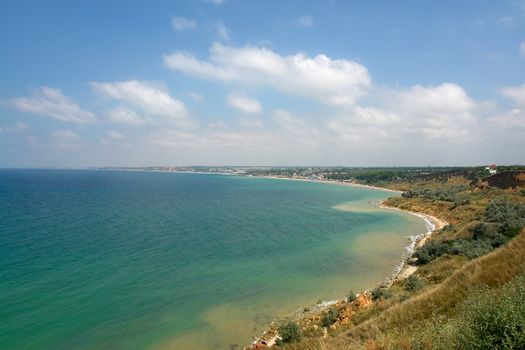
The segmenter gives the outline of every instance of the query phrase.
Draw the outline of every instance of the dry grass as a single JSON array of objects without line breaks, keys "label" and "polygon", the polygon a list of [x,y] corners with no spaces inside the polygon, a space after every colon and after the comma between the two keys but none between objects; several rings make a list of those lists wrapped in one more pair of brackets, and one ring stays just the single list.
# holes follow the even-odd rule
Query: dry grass
[{"label": "dry grass", "polygon": [[420,266],[418,270],[418,275],[426,280],[431,283],[435,284],[443,282],[447,278],[451,276],[454,272],[466,263],[468,259],[462,256],[454,255],[445,255],[438,258],[426,265]]},{"label": "dry grass", "polygon": [[458,270],[441,284],[430,290],[414,298],[393,306],[376,317],[350,329],[345,335],[362,339],[373,338],[388,329],[405,326],[426,319],[437,313],[445,313],[453,308],[458,303],[463,300],[469,289],[478,284],[485,284],[491,286],[500,286],[512,279],[520,272],[525,261],[525,229],[509,243],[484,256],[470,262]]},{"label": "dry grass", "polygon": [[[371,308],[356,313],[352,318],[352,324],[330,332],[327,338],[304,338],[300,342],[286,345],[283,349],[323,350],[328,349],[364,349],[368,350],[389,349],[413,349],[413,345],[408,339],[409,333],[425,324],[431,328],[436,319],[446,319],[454,314],[456,306],[463,301],[473,287],[484,284],[493,287],[501,286],[513,279],[525,267],[525,228],[521,233],[508,243],[477,259],[469,260],[462,256],[442,256],[418,269],[417,275],[427,281],[427,285],[418,293],[409,293],[404,291],[402,282],[395,283],[390,289],[393,294],[391,299],[374,304]],[[472,237],[471,227],[483,219],[486,206],[494,199],[503,199],[516,203],[525,203],[525,190],[504,190],[492,188],[475,189],[471,188],[460,193],[461,198],[468,198],[468,202],[460,205],[451,202],[427,199],[422,197],[406,198],[397,197],[390,200],[385,204],[403,209],[429,214],[446,220],[454,225],[434,235],[433,239],[446,240]],[[434,189],[445,189],[451,186],[465,185],[465,179],[455,178],[447,182],[432,181],[421,183],[397,184],[393,187],[404,190],[421,188]]]}]

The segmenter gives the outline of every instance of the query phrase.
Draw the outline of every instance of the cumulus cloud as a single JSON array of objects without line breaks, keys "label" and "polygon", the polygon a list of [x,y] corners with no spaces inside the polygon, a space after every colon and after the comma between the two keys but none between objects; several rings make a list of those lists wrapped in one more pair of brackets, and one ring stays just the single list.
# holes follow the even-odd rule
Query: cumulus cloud
[{"label": "cumulus cloud", "polygon": [[[110,82],[91,82],[92,88],[107,98],[118,100],[139,108],[149,115],[163,117],[168,120],[173,122],[180,127],[187,127],[191,125],[186,107],[184,103],[176,99],[172,98],[167,90],[152,83],[143,81],[129,80],[130,81]],[[137,116],[127,110],[119,109],[113,118],[130,121],[138,121]]]},{"label": "cumulus cloud", "polygon": [[517,131],[525,132],[525,111],[515,108],[509,111],[490,117],[488,120],[490,124],[498,129]]},{"label": "cumulus cloud", "polygon": [[409,137],[418,137],[427,141],[437,139],[460,140],[467,136],[473,131],[475,124],[473,113],[476,108],[476,104],[459,85],[446,83],[436,86],[423,86],[417,85],[407,89],[388,91],[380,102],[380,107],[359,106],[345,112],[329,121],[328,127],[347,141],[351,140],[358,141],[373,138],[405,139]]},{"label": "cumulus cloud", "polygon": [[220,22],[216,24],[216,31],[217,35],[220,39],[224,41],[228,41],[230,37],[231,31],[227,26]]},{"label": "cumulus cloud", "polygon": [[313,26],[314,22],[312,17],[307,15],[306,15],[299,17],[298,22],[301,26],[305,27],[309,27]]},{"label": "cumulus cloud", "polygon": [[248,46],[242,47],[227,46],[219,43],[215,43],[210,47],[210,60],[200,60],[185,52],[177,52],[164,56],[165,64],[170,68],[201,79],[216,80],[226,82],[235,82],[247,84],[273,87],[286,93],[313,98],[324,103],[335,105],[352,105],[360,97],[366,94],[368,89],[371,85],[371,79],[366,68],[357,62],[346,60],[337,60],[321,54],[314,57],[309,57],[301,53],[288,56],[282,56],[268,49]]},{"label": "cumulus cloud", "polygon": [[171,23],[174,30],[177,31],[195,30],[197,27],[197,23],[195,20],[186,18],[184,17],[177,16],[173,16],[171,20]]},{"label": "cumulus cloud", "polygon": [[108,116],[111,121],[118,123],[139,126],[137,125],[142,125],[146,123],[147,119],[140,116],[132,109],[123,107],[119,107],[112,109],[108,112]]},{"label": "cumulus cloud", "polygon": [[242,95],[234,94],[230,94],[227,98],[228,105],[242,112],[247,113],[260,113],[262,109],[260,102],[256,100]]},{"label": "cumulus cloud", "polygon": [[44,86],[37,91],[34,97],[21,97],[10,100],[7,104],[21,111],[50,117],[64,122],[87,123],[95,121],[96,119],[95,115],[89,111],[81,109],[79,105],[69,98],[63,95],[59,89]]},{"label": "cumulus cloud", "polygon": [[517,104],[521,106],[525,106],[525,84],[521,84],[523,85],[517,86],[507,87],[501,90],[501,94],[506,97],[512,100]]}]

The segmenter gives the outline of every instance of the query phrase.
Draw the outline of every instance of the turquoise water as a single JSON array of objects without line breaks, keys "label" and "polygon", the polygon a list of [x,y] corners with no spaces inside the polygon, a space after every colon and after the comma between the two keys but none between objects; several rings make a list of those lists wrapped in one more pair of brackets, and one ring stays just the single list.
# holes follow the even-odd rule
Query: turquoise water
[{"label": "turquoise water", "polygon": [[[0,349],[130,349],[159,348],[188,349],[227,349],[246,344],[272,320],[318,299],[328,300],[342,297],[350,289],[357,290],[372,287],[390,273],[407,245],[407,235],[425,231],[423,220],[398,212],[370,208],[367,202],[385,198],[393,194],[380,191],[339,185],[213,175],[162,173],[60,170],[0,170]],[[344,203],[364,210],[346,211],[337,209]]]}]

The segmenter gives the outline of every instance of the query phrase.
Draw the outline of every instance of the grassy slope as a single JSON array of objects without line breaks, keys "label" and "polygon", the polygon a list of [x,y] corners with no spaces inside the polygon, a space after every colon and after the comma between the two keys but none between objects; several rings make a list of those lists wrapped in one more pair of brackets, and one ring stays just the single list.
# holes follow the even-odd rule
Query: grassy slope
[{"label": "grassy slope", "polygon": [[[456,305],[460,304],[474,287],[481,284],[496,288],[512,280],[525,267],[525,229],[510,242],[477,259],[471,260],[461,256],[453,255],[442,256],[426,265],[420,266],[417,273],[427,284],[420,292],[408,293],[403,290],[403,282],[399,282],[390,288],[394,296],[388,300],[377,302],[370,308],[355,314],[352,318],[352,324],[330,332],[327,338],[307,338],[295,344],[289,344],[283,347],[287,349],[352,349],[357,348],[376,349],[398,348],[409,349],[414,348],[397,340],[407,336],[406,330],[431,322],[437,316],[450,316],[455,314]],[[468,187],[468,181],[462,178],[452,178],[447,182],[431,181],[406,184],[391,184],[391,188],[407,190],[415,190],[428,189],[432,191],[452,190],[455,199],[443,200],[421,196],[413,198],[396,198],[389,200],[386,204],[409,210],[422,212],[442,218],[452,223],[453,229],[444,230],[432,239],[441,241],[471,236],[470,228],[482,219],[484,210],[490,201],[497,198],[519,203],[525,203],[524,190],[505,190],[490,188],[479,189]]]}]

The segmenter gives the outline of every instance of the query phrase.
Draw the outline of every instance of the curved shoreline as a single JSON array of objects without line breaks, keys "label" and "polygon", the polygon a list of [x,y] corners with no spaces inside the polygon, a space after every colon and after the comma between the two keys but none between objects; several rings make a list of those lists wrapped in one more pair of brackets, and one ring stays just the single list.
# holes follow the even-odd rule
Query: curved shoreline
[{"label": "curved shoreline", "polygon": [[418,235],[410,235],[411,243],[406,248],[408,253],[403,257],[394,270],[392,274],[382,285],[387,286],[391,286],[395,281],[405,279],[417,270],[417,268],[408,264],[413,257],[415,250],[425,244],[435,231],[440,230],[448,224],[448,222],[444,220],[428,214],[406,210],[385,205],[383,200],[378,203],[379,208],[404,212],[418,217],[422,219],[426,222],[428,230],[425,232]]},{"label": "curved shoreline", "polygon": [[[403,255],[391,274],[387,276],[385,280],[377,285],[381,287],[390,287],[394,282],[405,279],[415,272],[418,268],[408,264],[413,258],[414,251],[425,244],[435,231],[440,230],[449,223],[444,220],[428,214],[406,210],[395,207],[387,206],[382,199],[380,202],[370,202],[371,206],[377,208],[402,212],[419,217],[427,224],[427,231],[420,234],[410,236],[411,241],[409,245],[405,247],[407,253]],[[255,178],[266,178],[284,180],[302,181],[308,182],[361,187],[395,193],[401,194],[404,192],[380,187],[341,181],[312,180],[300,178],[294,178],[271,176],[258,176]],[[300,308],[287,317],[296,320],[307,318],[313,314],[322,312],[326,310],[331,306],[345,300],[346,299],[325,301],[309,307]],[[273,321],[260,336],[255,337],[251,345],[242,349],[254,349],[259,344],[263,344],[267,347],[272,347],[280,338],[274,327],[275,325]],[[364,294],[370,291],[367,289],[357,294]]]}]

